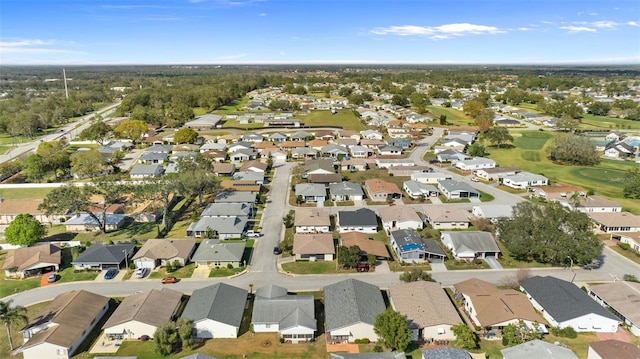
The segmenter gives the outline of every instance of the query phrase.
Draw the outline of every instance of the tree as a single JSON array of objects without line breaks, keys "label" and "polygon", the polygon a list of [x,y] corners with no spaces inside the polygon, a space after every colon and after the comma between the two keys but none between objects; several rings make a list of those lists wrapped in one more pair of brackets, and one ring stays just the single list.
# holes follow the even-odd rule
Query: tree
[{"label": "tree", "polygon": [[27,324],[28,320],[27,314],[27,308],[20,306],[12,306],[13,299],[9,299],[8,301],[0,301],[0,318],[6,327],[10,351],[14,350],[13,344],[11,327],[12,325],[21,326]]},{"label": "tree", "polygon": [[96,141],[98,144],[103,145],[105,140],[109,135],[113,129],[109,125],[99,119],[98,121],[94,122],[87,128],[82,131],[78,136],[82,140]]},{"label": "tree", "polygon": [[378,314],[376,317],[374,325],[374,331],[379,337],[379,343],[392,350],[405,351],[411,340],[412,334],[411,330],[407,327],[407,318],[389,307],[384,311]]},{"label": "tree", "polygon": [[447,116],[443,114],[439,116],[439,124],[445,126],[443,125],[447,125]]},{"label": "tree", "polygon": [[404,272],[400,275],[399,279],[404,282],[427,281],[432,281],[432,278],[430,274],[418,268],[412,268],[411,271],[405,272]]},{"label": "tree", "polygon": [[144,200],[151,200],[160,202],[163,208],[162,223],[163,228],[168,228],[171,224],[169,220],[170,207],[173,202],[173,196],[180,190],[179,177],[175,174],[170,174],[162,177],[158,177],[145,180],[144,184],[137,186],[136,196]]},{"label": "tree", "polygon": [[516,345],[532,340],[541,338],[537,329],[539,325],[538,323],[534,323],[533,327],[528,326],[524,321],[520,319],[517,323],[513,323],[508,325],[503,328],[503,333],[502,344],[506,346],[512,346]]},{"label": "tree", "polygon": [[61,169],[65,170],[69,168],[69,154],[65,148],[67,144],[65,140],[59,140],[57,141],[43,142],[39,144],[36,153],[43,158],[41,159],[46,170],[53,170],[56,182],[58,178],[58,170]]},{"label": "tree", "polygon": [[598,116],[606,116],[609,112],[611,110],[611,106],[609,103],[603,102],[595,101],[593,102],[587,106],[588,112]]},{"label": "tree", "polygon": [[198,133],[194,130],[190,128],[182,128],[175,133],[174,140],[176,144],[180,144],[185,143],[191,144],[196,142],[198,137]]},{"label": "tree", "polygon": [[198,154],[194,159],[186,158],[179,159],[178,164],[178,178],[176,182],[178,191],[184,196],[197,195],[199,207],[203,205],[203,198],[204,194],[218,192],[220,182],[217,176],[211,171],[212,161],[208,158]]},{"label": "tree", "polygon": [[171,321],[158,327],[155,332],[153,337],[156,345],[156,349],[161,355],[166,356],[174,352],[177,348],[179,340],[179,334],[175,322]]},{"label": "tree", "polygon": [[553,161],[558,161],[565,164],[574,165],[594,165],[600,162],[598,154],[595,150],[592,142],[588,137],[567,133],[559,133],[553,140],[550,150],[550,156]]},{"label": "tree", "polygon": [[22,165],[23,170],[25,173],[27,181],[32,182],[37,182],[41,181],[44,177],[46,172],[46,167],[41,155],[33,154],[28,156]]},{"label": "tree", "polygon": [[566,115],[564,115],[556,122],[555,127],[561,130],[568,131],[572,131],[578,128],[581,122],[577,119],[571,118],[573,117]]},{"label": "tree", "polygon": [[135,143],[141,140],[143,135],[148,132],[148,124],[141,120],[124,120],[119,123],[113,130],[114,134],[119,137],[131,139]]},{"label": "tree", "polygon": [[464,113],[469,115],[470,117],[475,118],[479,115],[482,110],[486,107],[483,103],[477,100],[468,100],[463,103],[463,109]]},{"label": "tree", "polygon": [[513,137],[509,133],[507,129],[503,127],[493,127],[484,133],[485,138],[491,143],[500,147],[504,144],[513,141]]},{"label": "tree", "polygon": [[88,151],[82,151],[74,153],[70,156],[71,162],[71,172],[78,178],[92,178],[101,174],[108,169],[105,156],[100,153],[96,150],[90,150]]},{"label": "tree", "polygon": [[[37,207],[47,215],[59,214],[69,212],[78,214],[81,213],[87,213],[95,222],[102,233],[106,233],[106,220],[107,216],[106,212],[108,207],[120,201],[124,193],[138,188],[136,187],[129,187],[114,181],[102,180],[89,185],[82,186],[66,185],[61,187],[55,188],[45,196],[44,201]],[[101,195],[103,200],[101,203],[94,203],[90,200],[92,195]]]},{"label": "tree", "polygon": [[24,245],[29,246],[41,240],[46,234],[46,227],[39,222],[30,214],[18,214],[5,230],[5,238],[7,243],[18,245]]},{"label": "tree", "polygon": [[640,199],[640,168],[636,167],[627,171],[625,178],[625,182],[626,182],[625,186],[623,190],[623,194],[625,198]]},{"label": "tree", "polygon": [[391,100],[391,102],[392,104],[398,106],[406,106],[409,104],[409,100],[407,96],[399,94],[394,94]]},{"label": "tree", "polygon": [[476,157],[484,157],[486,154],[486,147],[478,142],[476,142],[472,144],[467,148],[467,153],[469,156]]},{"label": "tree", "polygon": [[588,216],[584,213],[567,209],[558,202],[550,202],[540,206],[531,202],[523,202],[513,206],[513,217],[501,219],[496,223],[496,232],[500,234],[500,239],[509,251],[516,259],[558,265],[565,263],[568,256],[577,264],[587,264],[602,253],[602,244],[597,238],[593,231],[591,222]]},{"label": "tree", "polygon": [[478,348],[478,338],[476,334],[471,330],[467,324],[463,323],[458,323],[451,328],[452,332],[456,335],[456,345],[461,348],[469,350]]},{"label": "tree", "polygon": [[177,329],[181,342],[183,348],[191,349],[195,342],[193,336],[194,326],[192,321],[181,317],[176,322]]},{"label": "tree", "polygon": [[493,123],[494,111],[488,108],[484,108],[486,109],[481,110],[475,118],[475,123],[479,128],[480,132],[485,132],[492,128]]},{"label": "tree", "polygon": [[352,268],[356,267],[360,260],[361,250],[358,246],[353,246],[349,247],[339,246],[338,249],[338,263],[343,267],[348,268]]}]

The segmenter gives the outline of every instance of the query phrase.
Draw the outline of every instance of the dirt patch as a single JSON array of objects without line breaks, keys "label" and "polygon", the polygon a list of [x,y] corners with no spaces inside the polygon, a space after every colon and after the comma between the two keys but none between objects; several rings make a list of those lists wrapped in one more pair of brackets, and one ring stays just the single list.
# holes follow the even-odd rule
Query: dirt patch
[{"label": "dirt patch", "polygon": [[235,339],[225,339],[219,338],[212,340],[206,340],[201,350],[204,353],[211,353],[215,356],[224,357],[242,358],[244,354],[249,358],[295,358],[324,359],[328,358],[323,335],[318,337],[316,342],[310,343],[302,343],[296,344],[279,342],[279,337],[277,333],[257,333],[253,334],[248,332]]},{"label": "dirt patch", "polygon": [[615,333],[596,333],[596,335],[599,341],[610,340],[610,339],[617,340],[628,343],[631,343],[631,338],[628,333],[621,329],[620,329]]}]

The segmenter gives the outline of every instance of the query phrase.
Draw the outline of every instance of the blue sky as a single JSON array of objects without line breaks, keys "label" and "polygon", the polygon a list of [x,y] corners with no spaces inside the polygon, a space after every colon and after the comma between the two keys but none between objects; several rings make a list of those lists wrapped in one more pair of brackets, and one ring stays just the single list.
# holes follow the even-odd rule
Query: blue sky
[{"label": "blue sky", "polygon": [[640,64],[640,0],[438,0],[147,0],[1,0],[0,5],[0,64],[216,64],[239,63],[398,63],[451,64],[573,64],[577,63]]}]

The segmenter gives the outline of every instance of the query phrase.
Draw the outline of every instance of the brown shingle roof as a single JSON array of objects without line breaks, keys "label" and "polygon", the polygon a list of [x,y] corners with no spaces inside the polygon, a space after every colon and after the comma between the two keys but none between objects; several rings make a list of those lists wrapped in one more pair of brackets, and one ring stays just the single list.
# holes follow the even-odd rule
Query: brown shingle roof
[{"label": "brown shingle roof", "polygon": [[38,263],[50,263],[61,264],[61,252],[59,247],[50,244],[48,245],[41,245],[10,250],[8,252],[4,263],[2,269],[7,270],[7,269],[16,268],[21,271]]},{"label": "brown shingle roof", "polygon": [[192,252],[196,242],[194,239],[149,239],[132,258],[132,260],[141,258],[160,259],[168,259],[177,257],[182,258],[187,258]]},{"label": "brown shingle roof", "polygon": [[378,214],[382,222],[387,222],[396,221],[400,222],[411,221],[416,221],[422,223],[421,219],[413,208],[408,206],[389,206],[385,207],[378,208]]},{"label": "brown shingle roof", "polygon": [[401,193],[400,188],[394,183],[388,182],[377,178],[373,178],[365,180],[365,185],[368,189],[370,193],[383,193],[392,194]]},{"label": "brown shingle roof", "polygon": [[293,253],[296,254],[310,255],[317,254],[335,254],[335,250],[333,242],[333,238],[331,233],[322,233],[318,234],[295,234],[293,244]]},{"label": "brown shingle roof", "polygon": [[426,205],[422,207],[425,214],[430,220],[430,222],[469,222],[469,213],[464,210],[447,206],[442,206]]},{"label": "brown shingle roof", "polygon": [[125,297],[118,307],[109,318],[102,328],[103,329],[124,323],[134,320],[143,323],[155,326],[159,326],[171,320],[181,302],[182,292],[180,292],[166,288],[154,289],[140,293]]},{"label": "brown shingle roof", "polygon": [[595,351],[599,356],[599,358],[606,359],[640,359],[640,348],[635,345],[617,340],[605,340],[590,343],[589,345],[593,351]]},{"label": "brown shingle roof", "polygon": [[418,281],[416,282],[399,284],[389,288],[390,298],[393,303],[395,309],[402,314],[407,316],[407,320],[415,324],[420,328],[424,328],[439,325],[454,325],[462,321],[453,305],[442,287],[438,283],[432,282]]},{"label": "brown shingle roof", "polygon": [[59,295],[55,298],[39,313],[34,318],[25,328],[29,328],[47,323],[53,323],[58,324],[38,332],[30,338],[30,340],[22,348],[27,348],[45,342],[68,348],[78,339],[87,328],[89,328],[104,306],[109,302],[109,298],[90,292],[83,290],[73,290]]},{"label": "brown shingle roof", "polygon": [[42,203],[42,200],[2,200],[0,203],[0,214],[5,215],[31,214],[34,215],[38,214],[42,214],[45,212],[38,210],[38,206]]},{"label": "brown shingle roof", "polygon": [[330,219],[329,215],[326,211],[316,208],[298,208],[295,213],[294,226],[330,226]]},{"label": "brown shingle roof", "polygon": [[266,171],[267,167],[268,167],[266,163],[263,163],[259,161],[250,161],[245,163],[241,166],[240,171],[246,171],[251,170],[249,169],[253,167],[255,168],[263,170],[261,171]]},{"label": "brown shingle roof", "polygon": [[368,235],[364,233],[358,232],[347,232],[341,234],[340,237],[341,245],[346,247],[357,246],[364,252],[378,257],[386,258],[390,258],[390,256],[386,246],[383,242],[375,240],[369,239]]},{"label": "brown shingle roof", "polygon": [[591,212],[587,214],[592,220],[600,224],[604,225],[608,227],[640,227],[640,217],[627,212]]}]

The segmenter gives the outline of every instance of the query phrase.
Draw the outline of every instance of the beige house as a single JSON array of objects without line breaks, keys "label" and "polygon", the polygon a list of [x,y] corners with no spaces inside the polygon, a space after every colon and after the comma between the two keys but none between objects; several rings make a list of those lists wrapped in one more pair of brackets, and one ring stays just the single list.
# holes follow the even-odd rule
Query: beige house
[{"label": "beige house", "polygon": [[144,244],[132,258],[136,268],[148,268],[152,269],[159,266],[163,266],[169,263],[174,263],[176,260],[182,267],[189,262],[195,250],[196,239],[149,239]]},{"label": "beige house", "polygon": [[378,209],[378,215],[380,218],[384,229],[389,233],[396,230],[403,229],[423,229],[423,221],[412,207],[406,206],[389,206]]},{"label": "beige house", "polygon": [[467,211],[449,206],[429,205],[422,206],[425,217],[425,221],[431,225],[433,229],[465,229],[469,227],[470,223],[469,218],[469,214]]},{"label": "beige house", "polygon": [[310,234],[304,233],[296,233],[294,236],[293,245],[293,249],[292,251],[296,258],[296,260],[304,260],[315,261],[317,260],[332,261],[335,254],[335,250],[332,233],[326,233]]},{"label": "beige house", "polygon": [[59,295],[55,298],[22,329],[24,344],[17,350],[23,353],[24,359],[61,358],[71,358],[81,346],[83,342],[107,311],[109,307],[109,298],[83,290],[73,290]]},{"label": "beige house", "polygon": [[640,216],[638,216],[628,212],[592,212],[587,214],[594,223],[598,230],[605,233],[614,232],[640,232]]},{"label": "beige house", "polygon": [[372,201],[377,202],[386,202],[389,197],[394,198],[400,198],[402,193],[399,187],[394,183],[389,182],[376,178],[367,179],[364,184],[364,188],[366,191],[368,196]]},{"label": "beige house", "polygon": [[157,328],[162,325],[174,319],[182,302],[182,292],[177,291],[166,288],[154,289],[128,296],[119,304],[117,308],[102,327],[106,336],[113,339],[133,339],[146,335],[152,338]]},{"label": "beige house", "polygon": [[51,271],[57,271],[61,262],[61,252],[60,247],[50,244],[40,245],[31,247],[19,248],[7,251],[6,257],[2,268],[5,272],[5,277],[10,278],[23,278],[44,273]]},{"label": "beige house", "polygon": [[296,233],[330,233],[330,215],[325,211],[318,208],[298,208],[295,213],[294,224]]},{"label": "beige house", "polygon": [[429,341],[440,340],[452,340],[456,337],[450,328],[462,321],[456,309],[440,284],[435,282],[417,281],[418,282],[404,283],[396,285],[389,288],[389,299],[394,310],[407,317],[408,326],[411,330],[413,334],[412,340],[416,341],[421,340]]},{"label": "beige house", "polygon": [[39,210],[38,207],[42,202],[42,200],[12,200],[0,198],[0,225],[8,225],[20,214],[30,214],[38,221],[43,224],[55,223],[54,224],[60,223],[59,219],[65,215],[53,215],[49,216],[45,215],[43,211]]}]

